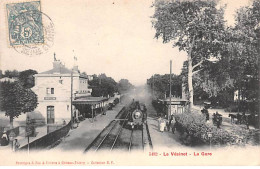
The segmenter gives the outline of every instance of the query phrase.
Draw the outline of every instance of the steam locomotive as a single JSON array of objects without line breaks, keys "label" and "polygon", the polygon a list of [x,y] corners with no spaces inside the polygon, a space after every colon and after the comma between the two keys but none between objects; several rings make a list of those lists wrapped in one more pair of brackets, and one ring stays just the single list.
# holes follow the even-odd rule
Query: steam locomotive
[{"label": "steam locomotive", "polygon": [[140,104],[139,101],[135,101],[133,104],[134,107],[131,112],[128,119],[128,123],[127,123],[130,128],[133,129],[142,129],[143,125],[143,123],[145,123],[147,119],[147,115],[146,111],[147,111],[145,104]]}]

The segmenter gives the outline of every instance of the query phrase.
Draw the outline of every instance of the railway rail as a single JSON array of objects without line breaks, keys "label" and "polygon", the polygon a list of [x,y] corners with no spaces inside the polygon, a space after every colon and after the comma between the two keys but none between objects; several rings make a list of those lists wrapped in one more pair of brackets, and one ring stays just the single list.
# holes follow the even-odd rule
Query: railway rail
[{"label": "railway rail", "polygon": [[145,150],[147,146],[150,149],[152,149],[152,143],[150,138],[148,126],[146,123],[143,125],[143,129],[133,130],[135,129],[127,128],[127,122],[132,110],[131,105],[126,108],[123,108],[119,113],[114,120],[111,121],[109,125],[104,128],[103,130],[94,140],[85,150],[84,153],[91,152],[96,152],[102,150],[112,151],[115,150],[123,150],[131,152],[133,150]]}]

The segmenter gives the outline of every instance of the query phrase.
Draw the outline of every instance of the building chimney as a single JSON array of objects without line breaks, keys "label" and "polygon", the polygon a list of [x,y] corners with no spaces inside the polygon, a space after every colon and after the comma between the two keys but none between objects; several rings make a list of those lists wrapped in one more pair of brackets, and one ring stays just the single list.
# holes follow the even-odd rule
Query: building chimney
[{"label": "building chimney", "polygon": [[[75,72],[79,72],[77,61],[77,57],[76,57],[74,53],[74,61],[73,68],[73,69]],[[73,49],[73,54],[74,52],[74,51]]]},{"label": "building chimney", "polygon": [[61,67],[63,67],[62,63],[61,62],[61,61],[56,59],[56,55],[54,52],[54,59],[53,64],[53,68],[55,72],[60,72]]}]

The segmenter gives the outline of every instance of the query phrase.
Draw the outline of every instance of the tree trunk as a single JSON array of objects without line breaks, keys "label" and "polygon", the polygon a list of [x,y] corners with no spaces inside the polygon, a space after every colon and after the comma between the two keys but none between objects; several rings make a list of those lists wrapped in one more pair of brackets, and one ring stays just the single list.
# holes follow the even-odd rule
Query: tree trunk
[{"label": "tree trunk", "polygon": [[10,116],[10,129],[13,129],[13,118],[14,117]]},{"label": "tree trunk", "polygon": [[193,90],[192,77],[193,73],[192,70],[193,72],[192,61],[192,51],[195,41],[195,36],[193,36],[192,41],[188,54],[188,82],[189,98],[190,105],[189,108],[190,113],[193,106]]},{"label": "tree trunk", "polygon": [[189,98],[190,105],[189,107],[191,112],[191,108],[193,107],[193,92],[192,77],[192,62],[191,53],[190,51],[188,58],[188,82]]}]

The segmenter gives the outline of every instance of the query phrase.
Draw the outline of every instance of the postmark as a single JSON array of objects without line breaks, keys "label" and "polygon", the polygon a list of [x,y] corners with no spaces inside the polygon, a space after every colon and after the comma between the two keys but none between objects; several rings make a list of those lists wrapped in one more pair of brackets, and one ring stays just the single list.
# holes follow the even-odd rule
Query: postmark
[{"label": "postmark", "polygon": [[14,48],[17,52],[28,55],[40,55],[48,51],[49,48],[53,45],[54,41],[54,25],[50,17],[42,12],[41,11],[41,5],[40,1],[33,1],[29,2],[16,3],[6,4],[7,15],[9,34],[9,45]]}]

